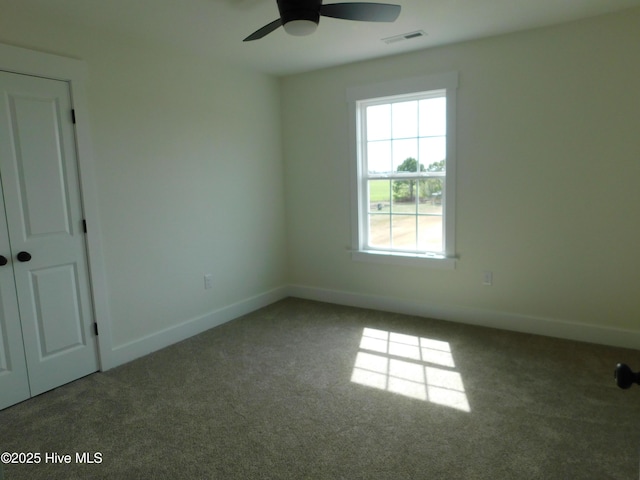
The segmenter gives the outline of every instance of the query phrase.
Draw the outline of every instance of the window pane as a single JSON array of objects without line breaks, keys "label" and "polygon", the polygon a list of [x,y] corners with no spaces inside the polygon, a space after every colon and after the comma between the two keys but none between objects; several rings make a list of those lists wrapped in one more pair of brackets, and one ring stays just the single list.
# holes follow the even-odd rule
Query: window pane
[{"label": "window pane", "polygon": [[386,173],[390,172],[392,167],[391,162],[391,141],[377,141],[367,143],[367,168],[369,173]]},{"label": "window pane", "polygon": [[394,180],[392,184],[393,200],[392,213],[407,213],[416,214],[416,200],[418,193],[418,180]]},{"label": "window pane", "polygon": [[[446,137],[442,136],[443,137],[434,137],[422,138],[419,140],[419,144],[420,156],[419,154],[420,162],[425,166],[428,171],[439,171],[436,169],[428,167],[437,162],[441,162],[446,159]],[[444,170],[444,163],[441,169]]]},{"label": "window pane", "polygon": [[442,241],[443,239],[443,227],[442,216],[421,216],[418,217],[418,247],[421,251],[434,252],[443,252],[443,247]]},{"label": "window pane", "polygon": [[416,171],[415,162],[413,162],[413,168],[406,167],[412,163],[407,160],[412,159],[414,160],[418,158],[418,141],[415,137],[414,139],[397,140],[393,140],[392,144],[393,162],[393,171]]},{"label": "window pane", "polygon": [[429,198],[426,198],[418,204],[418,214],[443,215],[443,208],[442,195],[438,193]]},{"label": "window pane", "polygon": [[392,217],[392,240],[394,248],[409,250],[416,250],[416,215],[393,215]]},{"label": "window pane", "polygon": [[446,134],[446,98],[444,97],[421,100],[419,103],[419,134],[421,137],[428,136],[438,136]]},{"label": "window pane", "polygon": [[408,102],[393,103],[392,108],[392,134],[393,138],[399,138],[418,137],[418,101],[410,101]]},{"label": "window pane", "polygon": [[384,212],[388,214],[390,209],[391,201],[391,182],[388,180],[371,180],[368,182],[369,194],[369,212],[378,213]]},{"label": "window pane", "polygon": [[368,140],[385,140],[391,138],[391,104],[384,104],[386,105],[371,106],[366,108],[366,115],[367,137]]},{"label": "window pane", "polygon": [[369,235],[368,240],[369,246],[380,248],[391,248],[391,241],[390,234],[391,230],[390,221],[390,215],[386,214],[369,214]]},{"label": "window pane", "polygon": [[444,186],[445,178],[427,178],[429,179],[419,181],[419,196],[418,209],[419,213],[442,214],[442,209]]}]

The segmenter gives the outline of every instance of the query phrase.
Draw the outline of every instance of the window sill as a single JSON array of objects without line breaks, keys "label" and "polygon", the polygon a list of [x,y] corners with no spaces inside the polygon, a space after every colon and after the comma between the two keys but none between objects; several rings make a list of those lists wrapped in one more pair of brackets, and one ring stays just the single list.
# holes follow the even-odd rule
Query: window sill
[{"label": "window sill", "polygon": [[457,259],[454,257],[446,257],[438,255],[431,255],[409,254],[393,252],[364,250],[352,251],[351,255],[354,261],[370,262],[403,266],[425,267],[438,269],[451,270],[455,269]]}]

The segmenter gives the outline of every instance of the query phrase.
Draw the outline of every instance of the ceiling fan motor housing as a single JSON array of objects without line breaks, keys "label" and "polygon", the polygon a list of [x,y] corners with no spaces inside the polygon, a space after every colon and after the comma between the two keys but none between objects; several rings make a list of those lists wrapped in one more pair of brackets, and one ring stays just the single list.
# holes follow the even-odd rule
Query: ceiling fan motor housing
[{"label": "ceiling fan motor housing", "polygon": [[296,20],[311,21],[317,25],[319,23],[320,15],[320,8],[322,4],[322,0],[277,0],[278,7],[281,19],[283,25]]}]

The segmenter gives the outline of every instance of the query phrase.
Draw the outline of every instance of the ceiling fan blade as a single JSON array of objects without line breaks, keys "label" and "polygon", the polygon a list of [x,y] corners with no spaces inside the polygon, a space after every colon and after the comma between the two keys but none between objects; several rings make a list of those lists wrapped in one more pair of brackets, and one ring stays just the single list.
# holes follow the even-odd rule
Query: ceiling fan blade
[{"label": "ceiling fan blade", "polygon": [[282,21],[280,18],[266,25],[247,37],[243,41],[245,42],[260,39],[272,32],[278,28],[282,25]]},{"label": "ceiling fan blade", "polygon": [[357,2],[355,3],[344,3],[321,5],[320,12],[321,16],[350,20],[380,22],[392,22],[396,20],[400,14],[401,8],[399,5]]}]

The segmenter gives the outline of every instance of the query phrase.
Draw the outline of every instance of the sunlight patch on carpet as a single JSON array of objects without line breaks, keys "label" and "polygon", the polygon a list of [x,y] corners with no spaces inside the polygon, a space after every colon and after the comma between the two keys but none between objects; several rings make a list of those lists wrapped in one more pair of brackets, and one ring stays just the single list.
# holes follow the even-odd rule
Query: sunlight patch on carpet
[{"label": "sunlight patch on carpet", "polygon": [[352,382],[402,395],[416,399],[450,407],[463,411],[471,412],[461,376],[455,369],[455,362],[448,342],[376,329],[364,328],[351,379]]}]

